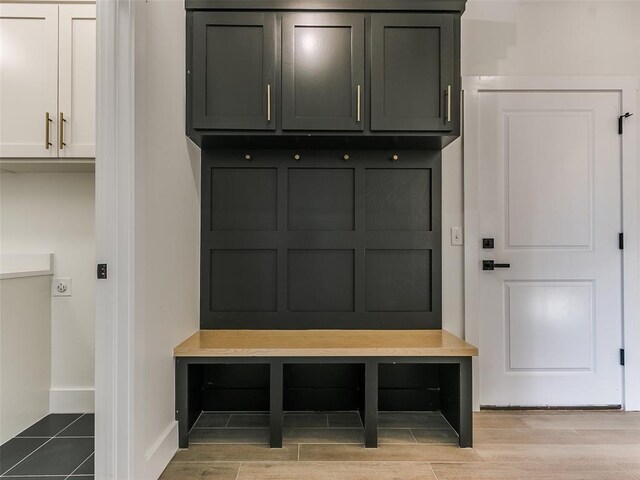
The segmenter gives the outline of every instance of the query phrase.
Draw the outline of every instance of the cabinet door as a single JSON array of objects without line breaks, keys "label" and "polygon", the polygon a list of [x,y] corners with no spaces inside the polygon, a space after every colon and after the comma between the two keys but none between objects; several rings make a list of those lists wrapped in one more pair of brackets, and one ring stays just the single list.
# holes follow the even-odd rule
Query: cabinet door
[{"label": "cabinet door", "polygon": [[95,157],[95,146],[96,50],[96,32],[95,5],[60,5],[59,16],[59,107],[57,132],[60,157],[70,158],[79,157]]},{"label": "cabinet door", "polygon": [[331,13],[286,14],[283,19],[282,112],[282,128],[292,130],[363,130],[364,72],[364,17],[359,14]]},{"label": "cabinet door", "polygon": [[453,90],[453,59],[454,51],[453,28],[453,16],[444,14],[374,14],[371,21],[372,51],[371,78],[371,129],[394,131],[447,131],[453,129],[451,106],[451,97]]},{"label": "cabinet door", "polygon": [[193,35],[193,77],[192,106],[194,128],[244,130],[271,130],[275,128],[275,44],[275,15],[268,13],[222,13],[196,12],[194,16]]},{"label": "cabinet door", "polygon": [[5,158],[30,157],[57,157],[56,127],[57,120],[58,16],[58,6],[37,4],[0,4],[0,157]]}]

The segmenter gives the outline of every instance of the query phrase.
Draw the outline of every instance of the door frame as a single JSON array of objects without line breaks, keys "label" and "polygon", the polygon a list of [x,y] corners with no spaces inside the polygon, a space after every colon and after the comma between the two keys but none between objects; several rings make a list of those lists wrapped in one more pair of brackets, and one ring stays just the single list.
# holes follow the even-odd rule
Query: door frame
[{"label": "door frame", "polygon": [[[639,274],[640,270],[638,246],[639,242],[640,208],[640,178],[638,142],[640,135],[640,123],[637,119],[640,114],[639,94],[640,79],[636,77],[614,77],[480,76],[463,76],[463,92],[464,226],[466,239],[464,247],[464,328],[466,340],[479,346],[481,356],[483,347],[479,344],[479,261],[478,246],[480,241],[478,229],[479,221],[478,199],[479,143],[478,132],[479,116],[478,97],[480,92],[497,91],[597,91],[620,92],[621,113],[630,112],[636,114],[624,121],[624,133],[621,137],[622,171],[622,222],[625,240],[622,256],[622,288],[623,336],[621,348],[625,348],[625,365],[623,375],[623,387],[622,404],[624,409],[633,411],[640,410],[640,283]],[[473,408],[479,410],[479,394],[480,376],[478,359],[474,357],[473,368]],[[613,123],[611,128],[618,128]]]}]

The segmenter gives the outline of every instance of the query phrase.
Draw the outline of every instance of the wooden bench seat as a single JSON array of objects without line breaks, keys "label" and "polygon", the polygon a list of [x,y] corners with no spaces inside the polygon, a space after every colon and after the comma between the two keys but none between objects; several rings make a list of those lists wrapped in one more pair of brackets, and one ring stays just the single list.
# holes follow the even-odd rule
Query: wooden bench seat
[{"label": "wooden bench seat", "polygon": [[198,388],[189,378],[189,365],[216,364],[268,364],[270,371],[270,443],[272,447],[282,447],[283,387],[283,365],[336,363],[359,364],[364,365],[364,406],[362,414],[365,431],[365,447],[377,447],[378,389],[378,370],[380,364],[401,363],[425,363],[441,365],[444,373],[441,388],[442,413],[459,435],[461,447],[470,447],[472,443],[471,357],[478,354],[476,347],[443,330],[200,330],[174,349],[176,368],[176,417],[179,423],[180,448],[188,447],[188,429],[195,419],[188,392]]}]

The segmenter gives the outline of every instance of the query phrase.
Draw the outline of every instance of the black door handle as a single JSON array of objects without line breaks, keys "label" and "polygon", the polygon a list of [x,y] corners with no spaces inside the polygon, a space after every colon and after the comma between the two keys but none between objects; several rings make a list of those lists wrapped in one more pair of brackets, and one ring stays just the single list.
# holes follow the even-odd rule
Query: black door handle
[{"label": "black door handle", "polygon": [[482,266],[484,271],[492,271],[496,268],[510,268],[510,264],[508,263],[496,263],[492,260],[483,260],[482,262]]}]

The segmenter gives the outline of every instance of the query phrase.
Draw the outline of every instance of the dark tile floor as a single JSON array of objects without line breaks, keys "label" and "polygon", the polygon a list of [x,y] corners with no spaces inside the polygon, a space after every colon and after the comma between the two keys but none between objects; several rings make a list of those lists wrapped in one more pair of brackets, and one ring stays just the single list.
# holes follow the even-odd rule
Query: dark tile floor
[{"label": "dark tile floor", "polygon": [[50,414],[12,439],[0,446],[0,478],[19,480],[94,480],[94,414]]},{"label": "dark tile floor", "polygon": [[[284,412],[283,441],[288,444],[364,444],[364,430],[359,414],[355,412]],[[269,444],[269,414],[262,412],[203,412],[189,433],[191,444]],[[379,444],[456,444],[459,436],[439,412],[379,412]]]}]

